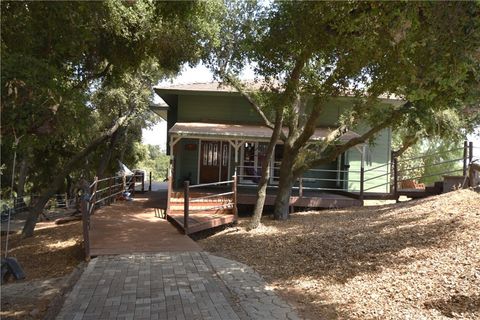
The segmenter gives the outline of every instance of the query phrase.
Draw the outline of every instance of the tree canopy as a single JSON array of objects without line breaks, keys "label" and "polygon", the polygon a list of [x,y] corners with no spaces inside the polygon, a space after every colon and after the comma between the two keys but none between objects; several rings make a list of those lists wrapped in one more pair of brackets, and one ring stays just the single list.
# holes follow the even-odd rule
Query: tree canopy
[{"label": "tree canopy", "polygon": [[[147,111],[153,97],[152,86],[164,77],[176,74],[185,63],[195,63],[205,55],[202,44],[215,29],[208,19],[218,11],[219,4],[214,2],[162,2],[146,0],[142,1],[66,2],[25,2],[3,1],[1,26],[2,70],[1,82],[2,88],[2,162],[5,166],[2,182],[3,190],[15,176],[10,178],[12,153],[15,139],[20,139],[16,151],[20,159],[31,168],[35,163],[35,170],[26,170],[27,181],[35,192],[43,194],[24,232],[31,235],[33,223],[45,199],[61,187],[70,174],[92,176],[112,169],[105,165],[115,152],[120,157],[133,157],[133,141],[139,141],[141,129],[154,121]],[[78,168],[89,168],[86,173]]]},{"label": "tree canopy", "polygon": [[[451,2],[447,3],[419,2],[275,2],[249,18],[237,14],[236,19],[251,30],[250,35],[242,38],[243,45],[228,46],[229,41],[223,41],[219,51],[224,56],[239,58],[228,69],[219,58],[217,69],[220,77],[237,88],[264,117],[265,124],[273,129],[274,119],[268,109],[283,113],[283,121],[274,125],[289,127],[288,134],[279,137],[285,142],[275,212],[276,218],[286,218],[290,191],[296,179],[308,169],[333,160],[351,147],[372,139],[384,128],[407,128],[415,136],[457,134],[479,122],[478,110],[479,80],[480,6],[475,2]],[[317,143],[308,143],[328,101],[337,96],[350,96],[354,103],[340,115],[340,120],[327,138]],[[255,65],[255,74],[264,84],[263,91],[278,94],[275,104],[280,108],[271,108],[272,104],[250,93],[235,76],[242,61]],[[358,130],[362,135],[342,144],[337,140],[348,129]],[[378,102],[379,98],[392,95],[400,98],[403,103],[387,106]],[[223,53],[229,49],[235,51],[228,55]]]}]

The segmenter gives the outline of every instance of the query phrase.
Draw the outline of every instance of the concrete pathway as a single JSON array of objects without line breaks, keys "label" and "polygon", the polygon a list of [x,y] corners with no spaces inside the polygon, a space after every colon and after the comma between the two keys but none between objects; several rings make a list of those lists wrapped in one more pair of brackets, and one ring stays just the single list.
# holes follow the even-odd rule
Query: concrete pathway
[{"label": "concrete pathway", "polygon": [[167,253],[102,256],[92,260],[68,297],[57,319],[164,319],[168,320],[219,319],[237,320],[252,319],[299,319],[292,308],[278,297],[266,285],[262,278],[249,267],[227,259],[216,257],[204,252],[171,252]]}]

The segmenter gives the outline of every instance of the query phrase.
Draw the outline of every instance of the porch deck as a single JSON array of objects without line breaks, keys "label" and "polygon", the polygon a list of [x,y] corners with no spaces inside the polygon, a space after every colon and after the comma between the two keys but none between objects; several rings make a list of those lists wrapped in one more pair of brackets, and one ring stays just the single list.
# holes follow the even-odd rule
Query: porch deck
[{"label": "porch deck", "polygon": [[[235,223],[238,217],[234,214],[231,199],[224,197],[215,197],[205,201],[194,202],[196,198],[218,194],[230,189],[226,187],[207,187],[195,189],[195,193],[190,194],[191,200],[194,200],[189,205],[190,214],[189,212],[186,228],[185,226],[184,209],[183,190],[179,189],[173,190],[170,199],[170,210],[166,213],[166,218],[181,231],[187,234],[192,234],[201,231],[218,227],[224,225]],[[312,190],[304,190],[300,196],[298,189],[294,189],[290,199],[290,206],[292,211],[296,208],[337,208],[357,206],[362,206],[363,202],[357,198],[337,193]],[[254,205],[256,201],[256,186],[237,186],[237,205]],[[168,190],[166,185],[157,192],[159,199],[162,199],[154,206],[163,210],[167,209],[167,197]],[[267,197],[264,205],[274,205],[277,188],[268,187],[267,192]],[[207,210],[214,207],[218,208],[214,210]]]}]

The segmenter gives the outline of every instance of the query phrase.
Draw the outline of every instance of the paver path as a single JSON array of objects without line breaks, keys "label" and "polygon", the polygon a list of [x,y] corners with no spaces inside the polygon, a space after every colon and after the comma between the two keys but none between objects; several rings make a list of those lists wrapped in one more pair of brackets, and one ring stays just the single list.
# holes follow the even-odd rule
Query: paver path
[{"label": "paver path", "polygon": [[57,319],[177,319],[226,319],[230,320],[257,319],[298,319],[291,307],[279,298],[267,288],[262,278],[247,266],[227,259],[216,257],[204,252],[172,252],[168,253],[105,256],[93,259],[68,297]]}]

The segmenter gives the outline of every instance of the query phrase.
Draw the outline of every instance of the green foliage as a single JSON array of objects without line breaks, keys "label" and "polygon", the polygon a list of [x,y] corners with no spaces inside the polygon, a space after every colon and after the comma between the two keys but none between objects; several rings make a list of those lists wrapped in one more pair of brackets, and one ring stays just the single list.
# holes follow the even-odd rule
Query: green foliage
[{"label": "green foliage", "polygon": [[143,159],[137,164],[137,168],[145,170],[147,172],[147,176],[152,171],[152,181],[163,181],[167,178],[169,162],[170,158],[166,155],[164,151],[160,149],[160,146],[156,145],[140,145],[139,148],[143,154]]},{"label": "green foliage", "polygon": [[[442,175],[462,175],[463,140],[454,136],[447,138],[441,138],[421,139],[407,149],[398,159],[398,163],[399,181],[412,179],[423,183],[426,185],[431,185],[435,182],[443,180]],[[404,132],[400,131],[393,135],[392,148],[397,151],[402,147],[405,140]]]},{"label": "green foliage", "polygon": [[[77,164],[77,168],[70,174],[73,179],[82,175],[92,179],[102,161],[121,159],[134,164],[139,160],[134,144],[141,140],[141,128],[151,126],[156,120],[147,110],[153,96],[152,86],[164,77],[177,73],[183,64],[196,62],[206,54],[202,45],[209,37],[213,29],[210,18],[220,10],[221,4],[217,2],[165,2],[145,0],[141,1],[67,2],[26,2],[2,1],[1,38],[2,57],[1,62],[2,164],[5,168],[3,178],[11,172],[13,142],[15,137],[21,137],[18,152],[19,159],[27,159],[30,167],[27,179],[32,191],[39,192],[47,187],[55,175],[77,154],[121,117],[128,116],[130,120],[108,143],[97,149]],[[10,176],[2,180],[2,188],[8,185]],[[115,172],[114,164],[105,169],[107,173]]]}]

